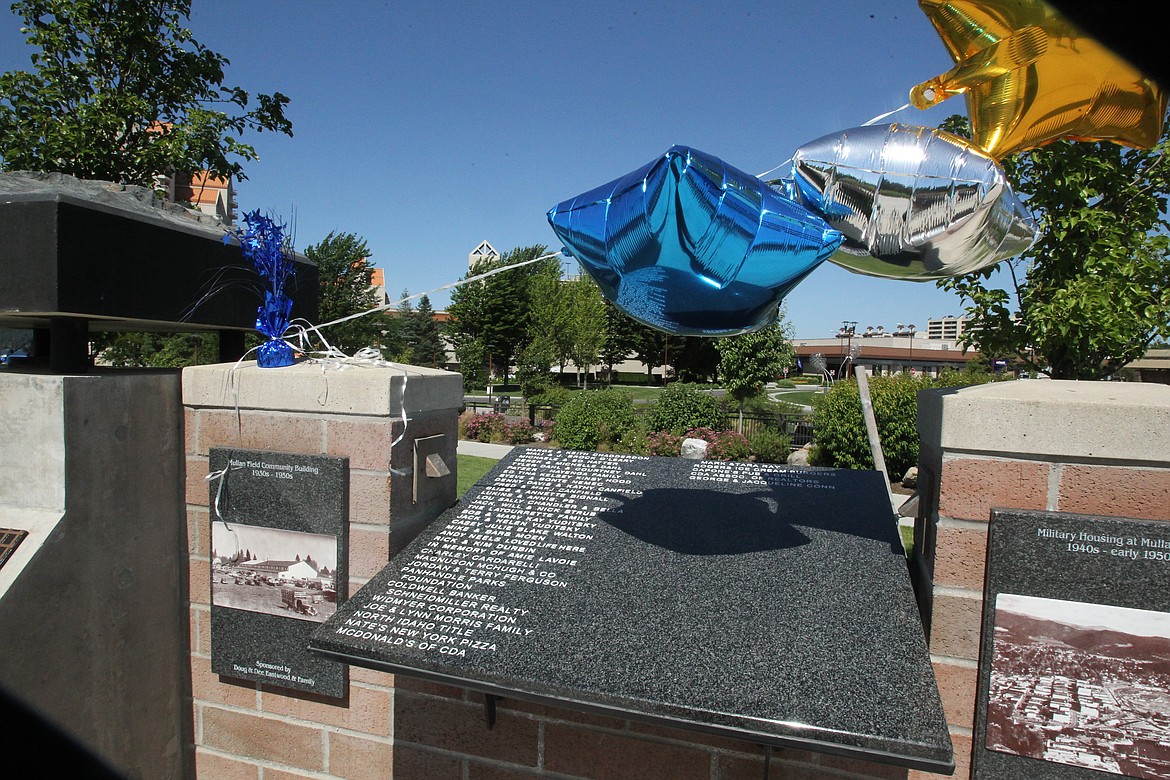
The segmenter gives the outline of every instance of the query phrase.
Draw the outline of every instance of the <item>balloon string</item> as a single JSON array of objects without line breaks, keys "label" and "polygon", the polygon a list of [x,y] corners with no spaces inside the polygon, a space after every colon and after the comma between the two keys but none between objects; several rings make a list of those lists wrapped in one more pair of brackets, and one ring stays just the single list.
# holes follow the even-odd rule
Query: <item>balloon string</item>
[{"label": "balloon string", "polygon": [[374,313],[385,311],[395,307],[402,303],[434,293],[458,287],[487,278],[496,274],[515,269],[561,255],[562,253],[558,251],[535,258],[530,260],[499,267],[478,275],[441,286],[425,292],[408,296],[381,306],[340,318],[315,326],[315,329],[324,328]]},{"label": "balloon string", "polygon": [[756,175],[756,178],[762,179],[769,174],[783,167],[792,161],[793,157],[789,157],[789,158],[777,165],[761,173]]},{"label": "balloon string", "polygon": [[878,122],[894,114],[911,107],[911,103],[908,102],[900,107],[876,116],[861,125],[864,126],[869,126]]},{"label": "balloon string", "polygon": [[204,481],[213,482],[217,484],[215,497],[212,503],[212,508],[214,512],[214,516],[222,522],[227,530],[231,531],[231,528],[222,514],[220,509],[222,492],[225,486],[226,479],[228,472],[234,468],[242,468],[238,466],[232,466],[229,461],[229,465],[222,469],[208,474],[204,477]]},{"label": "balloon string", "polygon": [[[391,309],[407,301],[445,290],[460,287],[505,272],[563,255],[559,250],[530,260],[498,267],[477,275],[441,286],[428,291],[407,296],[393,302],[317,325],[304,320],[291,321],[282,337],[295,350],[306,356],[309,362],[321,363],[325,386],[317,402],[324,406],[328,400],[329,385],[327,372],[331,368],[341,370],[356,366],[377,366],[402,368],[403,376],[400,403],[402,430],[391,444],[391,449],[404,439],[410,420],[406,411],[405,399],[410,371],[408,366],[384,360],[376,350],[367,347],[350,356],[332,345],[320,331],[325,328],[361,317]],[[236,406],[237,424],[241,425],[235,374],[254,347],[238,360],[229,373]],[[323,346],[313,350],[314,337]],[[392,468],[388,465],[390,472],[397,474],[406,473]],[[218,474],[221,489],[224,474]],[[215,510],[218,516],[218,491]]]},{"label": "balloon string", "polygon": [[[229,471],[233,469],[243,468],[240,466],[231,465],[229,456],[229,464],[221,470],[209,473],[204,479],[209,482],[217,482],[216,494],[212,506],[214,515],[211,519],[213,525],[217,518],[223,525],[225,530],[231,535],[236,547],[236,553],[240,552],[241,548],[238,535],[223,516],[220,510],[221,498]],[[213,550],[218,546],[213,543]]]},{"label": "balloon string", "polygon": [[[868,126],[876,123],[911,106],[911,103],[906,103],[898,108],[878,115],[864,123],[860,126]],[[769,174],[781,168],[791,162],[793,158],[789,157],[788,159],[768,170],[756,175],[756,178],[762,179]]]}]

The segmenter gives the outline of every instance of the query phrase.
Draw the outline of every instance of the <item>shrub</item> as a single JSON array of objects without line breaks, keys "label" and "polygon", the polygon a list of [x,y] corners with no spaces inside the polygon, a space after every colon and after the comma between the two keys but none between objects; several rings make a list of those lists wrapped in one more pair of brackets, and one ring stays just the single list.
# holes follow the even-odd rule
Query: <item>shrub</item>
[{"label": "shrub", "polygon": [[536,439],[536,433],[544,429],[535,427],[524,421],[509,421],[503,414],[493,413],[476,414],[466,411],[460,418],[459,423],[460,437],[467,440],[486,442],[514,444],[512,445],[531,443]]},{"label": "shrub", "polygon": [[777,387],[787,389],[795,388],[796,386],[795,382],[790,379],[781,379],[776,382]]},{"label": "shrub", "polygon": [[609,388],[579,392],[558,412],[553,429],[553,437],[564,449],[593,450],[601,447],[610,448],[635,427],[635,413],[632,399],[628,394]]},{"label": "shrub", "polygon": [[684,436],[668,431],[647,432],[639,427],[627,433],[622,439],[616,450],[626,454],[644,455],[666,457],[679,457]]},{"label": "shrub", "polygon": [[751,448],[747,438],[741,434],[733,431],[716,431],[706,427],[688,430],[685,438],[697,438],[709,442],[705,459],[726,461],[737,460],[746,460],[751,454]]},{"label": "shrub", "polygon": [[751,451],[757,462],[768,463],[786,463],[791,451],[791,442],[788,436],[778,431],[766,428],[762,428],[749,437]]},{"label": "shrub", "polygon": [[670,457],[680,457],[683,437],[668,431],[659,431],[646,435],[646,450],[645,454],[650,455]]},{"label": "shrub", "polygon": [[567,388],[559,385],[551,385],[532,397],[526,399],[530,405],[544,406],[561,407],[567,404],[573,396],[573,392]]},{"label": "shrub", "polygon": [[629,372],[613,371],[611,381],[616,384],[631,385],[640,385],[642,386],[656,384],[658,378],[651,376],[649,378],[645,372]]},{"label": "shrub", "polygon": [[674,383],[663,390],[654,406],[647,423],[648,430],[657,431],[670,431],[677,434],[689,429],[704,427],[720,430],[723,426],[724,416],[717,401],[694,385],[679,383]]},{"label": "shrub", "polygon": [[505,422],[499,433],[500,439],[503,443],[515,445],[530,443],[534,441],[537,428],[524,421],[518,421],[514,422]]},{"label": "shrub", "polygon": [[507,423],[504,415],[496,413],[473,414],[464,424],[461,419],[462,434],[465,439],[484,442],[498,441],[502,440],[504,427]]},{"label": "shrub", "polygon": [[646,433],[642,426],[637,424],[624,434],[611,450],[621,454],[642,455],[648,455],[647,446]]},{"label": "shrub", "polygon": [[[956,372],[935,380],[925,377],[911,377],[904,375],[870,378],[869,382],[876,423],[888,472],[892,475],[900,475],[911,466],[918,465],[919,443],[916,425],[917,409],[917,392],[922,389],[968,385],[995,379],[994,375]],[[865,429],[857,383],[853,379],[836,384],[816,402],[814,418],[815,441],[809,462],[815,465],[873,469],[874,465]]]}]

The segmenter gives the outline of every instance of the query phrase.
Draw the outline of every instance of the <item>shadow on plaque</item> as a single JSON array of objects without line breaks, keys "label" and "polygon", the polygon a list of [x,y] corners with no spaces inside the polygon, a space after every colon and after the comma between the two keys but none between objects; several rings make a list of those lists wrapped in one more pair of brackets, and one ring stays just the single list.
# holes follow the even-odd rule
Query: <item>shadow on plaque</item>
[{"label": "shadow on plaque", "polygon": [[643,542],[683,554],[696,555],[732,555],[792,548],[806,544],[811,540],[790,523],[778,518],[775,503],[769,491],[740,494],[717,493],[709,490],[668,489],[648,489],[634,498],[614,493],[602,494],[607,498],[623,502],[618,507],[600,512],[597,518]]}]

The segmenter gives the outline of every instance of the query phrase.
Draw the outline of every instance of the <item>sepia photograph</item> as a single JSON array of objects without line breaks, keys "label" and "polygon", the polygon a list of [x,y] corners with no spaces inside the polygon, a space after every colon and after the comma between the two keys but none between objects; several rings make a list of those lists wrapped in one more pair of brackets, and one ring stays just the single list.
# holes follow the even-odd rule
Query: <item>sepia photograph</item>
[{"label": "sepia photograph", "polygon": [[1135,778],[1170,779],[1170,613],[1002,593],[996,597],[993,655],[987,706],[986,745],[988,749]]},{"label": "sepia photograph", "polygon": [[335,536],[300,532],[216,521],[212,525],[211,582],[213,604],[219,606],[322,623],[336,611],[337,593],[336,587],[337,541]]}]

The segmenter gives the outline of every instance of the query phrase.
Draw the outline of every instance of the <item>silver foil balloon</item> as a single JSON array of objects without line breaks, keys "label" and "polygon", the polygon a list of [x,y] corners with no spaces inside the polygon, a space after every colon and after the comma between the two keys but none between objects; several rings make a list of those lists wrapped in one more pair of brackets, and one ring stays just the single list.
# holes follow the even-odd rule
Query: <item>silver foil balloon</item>
[{"label": "silver foil balloon", "polygon": [[845,235],[845,241],[829,261],[856,273],[891,279],[931,280],[971,273],[1025,251],[1036,239],[1036,226],[1024,205],[1016,197],[999,164],[973,144],[945,131],[896,123],[855,128],[827,135],[799,148],[793,157],[793,181],[783,185],[796,191],[800,201]]}]

